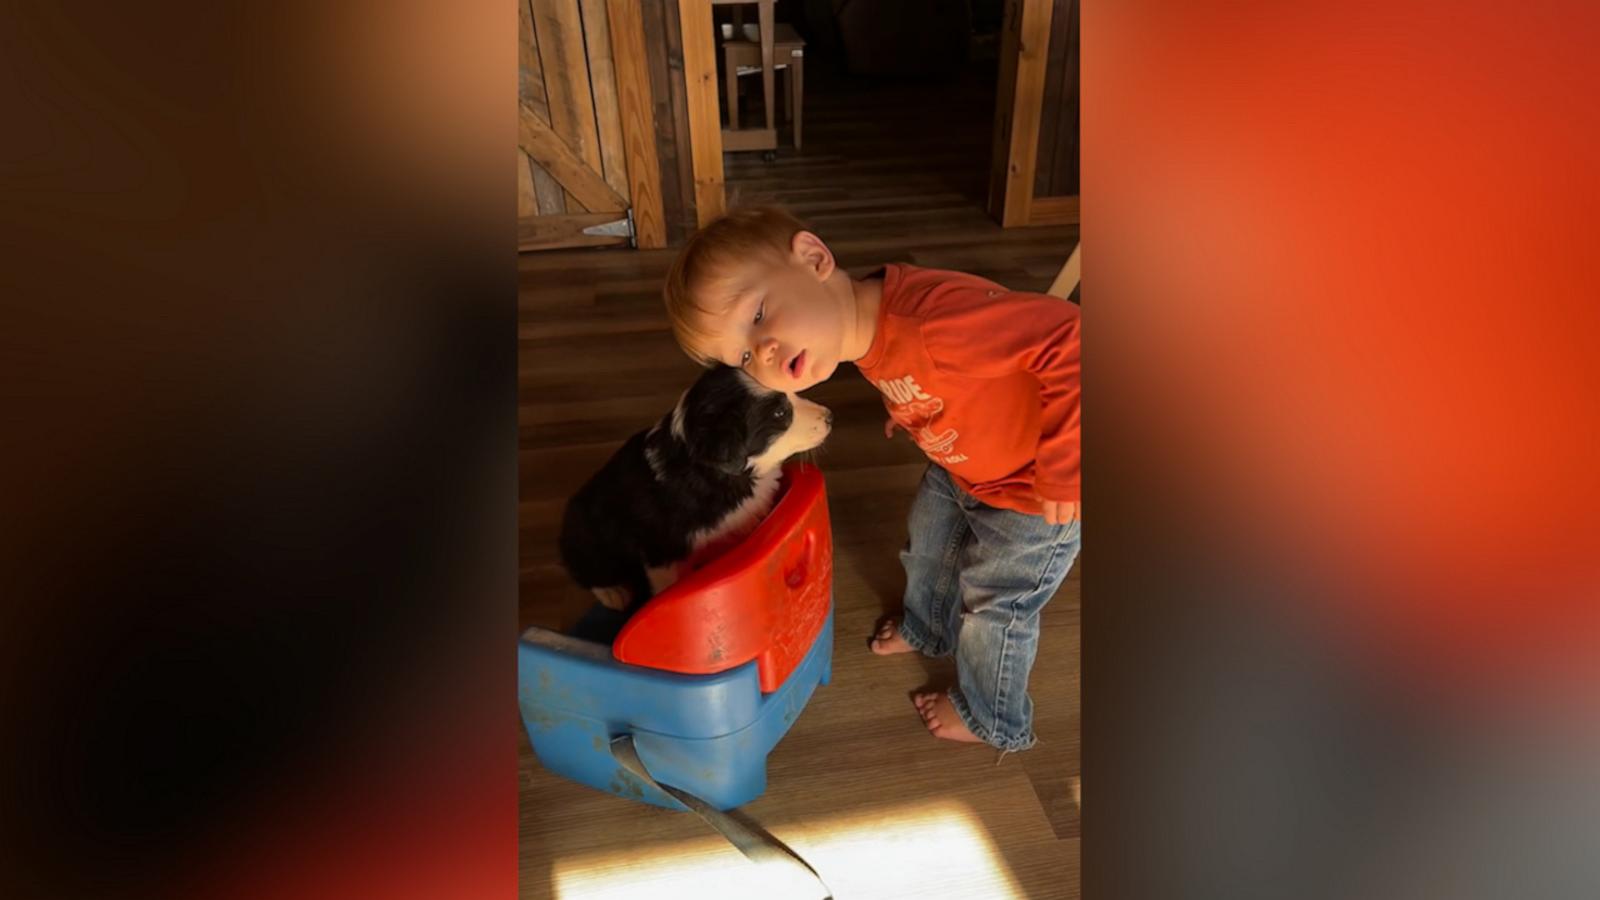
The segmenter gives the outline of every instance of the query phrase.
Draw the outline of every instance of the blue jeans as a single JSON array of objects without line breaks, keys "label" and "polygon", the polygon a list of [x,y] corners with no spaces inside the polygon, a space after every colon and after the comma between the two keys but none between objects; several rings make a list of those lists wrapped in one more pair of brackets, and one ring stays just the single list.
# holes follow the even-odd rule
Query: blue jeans
[{"label": "blue jeans", "polygon": [[942,467],[931,464],[923,478],[909,518],[909,540],[901,555],[908,579],[899,633],[911,646],[927,656],[956,655],[958,682],[948,695],[968,729],[981,740],[1004,750],[1023,750],[1035,744],[1027,685],[1040,634],[1039,613],[1067,575],[1081,547],[1079,522],[1053,527],[1044,518],[988,506],[955,485]]}]

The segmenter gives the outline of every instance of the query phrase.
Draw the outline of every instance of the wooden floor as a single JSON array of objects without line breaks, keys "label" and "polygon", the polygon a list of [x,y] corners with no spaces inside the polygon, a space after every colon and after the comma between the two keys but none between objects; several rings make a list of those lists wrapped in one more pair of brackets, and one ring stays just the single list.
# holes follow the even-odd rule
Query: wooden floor
[{"label": "wooden floor", "polygon": [[[820,689],[768,762],[769,790],[744,810],[808,859],[842,900],[846,898],[1058,898],[1079,896],[1077,815],[1067,787],[1079,770],[1079,577],[1076,569],[1044,613],[1042,645],[1032,679],[1039,747],[1003,758],[988,747],[941,742],[928,735],[908,702],[911,689],[952,679],[951,665],[910,655],[879,659],[866,651],[865,638],[877,617],[898,605],[903,576],[897,556],[924,457],[903,435],[891,442],[881,437],[885,413],[876,390],[848,366],[807,396],[835,410],[835,432],[818,460],[826,475],[836,544],[836,640],[833,684]],[[772,166],[755,154],[728,157],[730,191],[742,202],[781,202],[816,227],[845,266],[859,273],[892,260],[969,271],[1019,289],[1045,289],[1076,241],[1076,228],[999,229],[981,210],[988,169],[993,82],[981,77],[956,84],[855,86],[847,92],[808,71],[804,155],[786,149]],[[620,442],[668,409],[697,370],[672,343],[661,307],[660,285],[672,253],[607,250],[523,255],[520,262],[521,625],[566,628],[588,604],[557,566],[554,544],[563,501]],[[783,897],[788,895],[694,817],[632,803],[551,776],[540,767],[522,736],[519,755],[521,895],[531,898]]]}]

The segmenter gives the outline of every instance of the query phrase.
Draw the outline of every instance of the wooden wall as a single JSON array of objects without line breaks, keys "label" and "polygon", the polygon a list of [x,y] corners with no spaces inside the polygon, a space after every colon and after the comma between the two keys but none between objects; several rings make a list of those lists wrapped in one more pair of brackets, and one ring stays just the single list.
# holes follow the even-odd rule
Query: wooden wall
[{"label": "wooden wall", "polygon": [[1080,72],[1079,31],[1079,0],[1054,0],[1035,173],[1034,193],[1036,197],[1061,197],[1079,195],[1079,94]]},{"label": "wooden wall", "polygon": [[[551,122],[549,95],[544,78],[544,71],[538,42],[534,36],[532,11],[529,0],[519,0],[519,99],[547,124]],[[558,182],[543,167],[533,162],[525,152],[519,152],[517,157],[519,190],[518,199],[518,217],[567,213],[568,198]],[[573,212],[581,211],[581,207],[575,205]]]}]

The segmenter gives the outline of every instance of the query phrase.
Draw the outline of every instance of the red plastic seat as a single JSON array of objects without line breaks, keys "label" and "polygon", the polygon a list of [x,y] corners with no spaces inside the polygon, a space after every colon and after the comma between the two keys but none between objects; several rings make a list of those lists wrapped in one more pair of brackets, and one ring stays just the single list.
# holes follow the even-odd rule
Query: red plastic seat
[{"label": "red plastic seat", "polygon": [[651,600],[628,621],[612,645],[613,658],[625,663],[685,674],[716,674],[756,659],[761,692],[770,694],[781,686],[810,649],[822,627],[832,600],[833,551],[825,490],[820,470],[810,464],[792,463],[785,467],[782,494],[765,520],[747,538],[685,576]]}]

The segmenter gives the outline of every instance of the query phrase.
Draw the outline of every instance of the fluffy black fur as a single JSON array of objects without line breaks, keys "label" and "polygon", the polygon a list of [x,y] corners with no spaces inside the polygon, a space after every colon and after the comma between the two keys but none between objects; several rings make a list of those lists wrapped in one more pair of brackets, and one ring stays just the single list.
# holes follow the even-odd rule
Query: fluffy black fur
[{"label": "fluffy black fur", "polygon": [[754,381],[738,369],[720,365],[704,373],[682,399],[681,439],[673,430],[674,412],[667,413],[653,428],[634,434],[567,503],[560,538],[561,559],[571,576],[584,588],[623,586],[629,589],[635,608],[651,595],[645,567],[662,567],[688,558],[694,533],[715,528],[754,494],[758,474],[749,467],[750,458],[762,455],[789,427],[795,411],[785,394],[750,388]]}]

